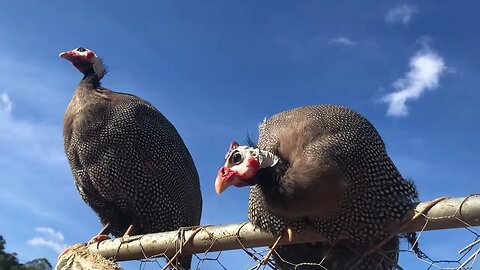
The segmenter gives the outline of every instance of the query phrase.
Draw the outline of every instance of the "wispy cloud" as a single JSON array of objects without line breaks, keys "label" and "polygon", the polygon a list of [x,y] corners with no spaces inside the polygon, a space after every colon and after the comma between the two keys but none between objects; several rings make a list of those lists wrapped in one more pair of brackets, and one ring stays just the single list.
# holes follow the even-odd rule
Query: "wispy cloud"
[{"label": "wispy cloud", "polygon": [[34,229],[44,236],[35,237],[27,241],[28,245],[40,247],[46,247],[51,249],[58,253],[65,249],[67,246],[64,242],[64,238],[63,233],[60,232],[48,227],[38,227]]},{"label": "wispy cloud", "polygon": [[348,46],[355,46],[356,44],[355,42],[350,39],[346,37],[341,36],[330,40],[329,43],[330,44],[338,44]]},{"label": "wispy cloud", "polygon": [[12,103],[7,93],[1,93],[0,96],[0,115],[5,115],[3,116],[10,115],[12,108]]},{"label": "wispy cloud", "polygon": [[[46,171],[49,169],[55,170],[59,175],[63,175],[68,170],[66,158],[63,153],[61,137],[61,127],[44,123],[44,122],[21,118],[15,115],[17,110],[27,110],[26,109],[16,105],[15,100],[11,99],[9,94],[5,92],[0,92],[0,170],[5,181],[3,183],[6,188],[0,190],[0,204],[4,203],[8,203],[17,209],[21,209],[35,215],[52,220],[62,220],[54,212],[51,207],[46,207],[44,203],[46,199],[37,196],[38,190],[43,188],[43,182],[48,182],[51,184],[56,184],[60,183],[60,179],[53,183],[53,179],[33,173],[32,171]],[[35,188],[25,179],[31,179],[42,188]]]},{"label": "wispy cloud", "polygon": [[[0,102],[0,174],[4,188],[0,190],[0,204],[7,204],[11,206],[5,213],[6,217],[19,218],[15,215],[19,211],[23,212],[22,221],[34,218],[39,218],[60,224],[68,224],[72,222],[58,213],[63,212],[55,206],[67,196],[71,182],[65,180],[71,178],[66,158],[63,150],[61,121],[65,104],[68,98],[62,89],[66,89],[63,76],[56,76],[56,66],[24,59],[20,55],[14,57],[14,53],[0,46]],[[52,184],[56,189],[64,191],[58,196],[45,196],[52,188]],[[56,83],[53,77],[59,77]]]},{"label": "wispy cloud", "polygon": [[10,172],[25,166],[43,166],[68,168],[63,149],[61,126],[64,110],[72,92],[63,90],[74,86],[67,82],[75,79],[55,65],[51,65],[46,62],[36,62],[4,46],[0,46],[0,96],[0,168],[9,168]]},{"label": "wispy cloud", "polygon": [[57,240],[62,241],[64,240],[64,236],[62,232],[58,231],[56,231],[52,228],[48,227],[39,227],[35,228],[35,231],[42,233],[53,238]]},{"label": "wispy cloud", "polygon": [[406,73],[404,78],[399,79],[392,84],[395,89],[393,93],[388,94],[381,98],[381,101],[389,104],[387,115],[399,117],[408,115],[408,110],[406,104],[407,100],[414,100],[419,98],[426,90],[433,89],[439,86],[439,80],[441,75],[445,72],[446,68],[445,62],[441,56],[433,52],[427,47],[425,47],[414,55],[410,60],[410,70]]},{"label": "wispy cloud", "polygon": [[[61,146],[60,133],[61,127],[53,126],[42,123],[37,123],[27,120],[15,117],[14,112],[14,101],[10,98],[8,93],[4,92],[0,94],[0,146],[3,149],[0,152],[6,155],[9,154],[20,155],[27,159],[39,161],[49,165],[66,165],[66,161]],[[0,164],[8,160],[7,156],[0,157]]]},{"label": "wispy cloud", "polygon": [[397,23],[408,24],[412,18],[413,16],[417,11],[416,7],[415,7],[411,5],[403,4],[390,9],[387,13],[385,17],[386,22],[391,23]]}]

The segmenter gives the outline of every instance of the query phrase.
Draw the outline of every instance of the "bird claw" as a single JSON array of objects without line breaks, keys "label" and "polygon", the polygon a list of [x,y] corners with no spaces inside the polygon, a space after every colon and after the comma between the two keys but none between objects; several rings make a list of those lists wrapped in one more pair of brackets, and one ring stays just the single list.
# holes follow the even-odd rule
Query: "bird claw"
[{"label": "bird claw", "polygon": [[121,242],[124,243],[125,243],[129,242],[130,238],[130,235],[126,234],[124,234],[121,238]]},{"label": "bird claw", "polygon": [[99,234],[92,237],[92,238],[88,243],[88,245],[99,242],[102,242],[100,241],[111,239],[108,235],[104,234]]},{"label": "bird claw", "polygon": [[294,233],[292,229],[291,228],[287,228],[288,241],[291,242],[294,240]]}]

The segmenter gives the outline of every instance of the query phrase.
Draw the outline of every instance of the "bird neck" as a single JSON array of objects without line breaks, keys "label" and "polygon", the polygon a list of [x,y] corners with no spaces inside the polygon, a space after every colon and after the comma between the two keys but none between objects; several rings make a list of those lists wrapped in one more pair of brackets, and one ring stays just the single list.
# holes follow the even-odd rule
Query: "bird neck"
[{"label": "bird neck", "polygon": [[283,191],[284,187],[283,182],[285,174],[289,167],[289,165],[280,158],[274,166],[261,169],[257,174],[257,183],[262,190],[264,194],[267,194],[277,196],[286,192]]},{"label": "bird neck", "polygon": [[297,195],[298,187],[296,183],[290,178],[291,174],[291,168],[290,164],[281,159],[275,166],[258,171],[259,177],[257,187],[260,187],[261,195],[265,204],[266,209],[273,214],[281,217],[298,216],[300,213],[295,210],[295,213],[292,213],[292,207],[297,203],[299,199]]},{"label": "bird neck", "polygon": [[100,87],[101,83],[100,81],[101,79],[95,72],[93,68],[91,68],[85,72],[84,75],[83,79],[80,81],[79,86],[84,86],[79,88],[88,90],[95,89],[99,87]]}]

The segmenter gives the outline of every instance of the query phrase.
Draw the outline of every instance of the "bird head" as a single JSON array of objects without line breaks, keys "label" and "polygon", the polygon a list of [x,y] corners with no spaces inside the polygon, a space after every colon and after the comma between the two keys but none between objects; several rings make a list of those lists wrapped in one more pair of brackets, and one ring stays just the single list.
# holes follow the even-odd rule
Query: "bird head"
[{"label": "bird head", "polygon": [[219,194],[232,185],[239,187],[255,184],[254,177],[260,169],[274,166],[278,162],[279,158],[273,154],[269,152],[261,150],[255,147],[245,146],[241,146],[236,142],[232,142],[225,157],[225,163],[218,172],[215,184],[215,189],[218,195]]},{"label": "bird head", "polygon": [[59,54],[59,57],[63,58],[71,62],[78,70],[84,74],[86,74],[92,70],[99,77],[97,78],[102,78],[106,72],[103,64],[100,58],[92,51],[84,47],[80,47],[75,49],[68,51],[63,52]]}]

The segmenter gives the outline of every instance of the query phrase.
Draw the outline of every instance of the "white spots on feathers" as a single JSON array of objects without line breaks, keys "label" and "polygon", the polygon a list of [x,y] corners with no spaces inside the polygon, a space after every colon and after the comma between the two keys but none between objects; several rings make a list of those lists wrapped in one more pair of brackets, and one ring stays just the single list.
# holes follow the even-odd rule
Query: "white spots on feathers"
[{"label": "white spots on feathers", "polygon": [[280,113],[263,122],[259,128],[259,134],[258,147],[262,150],[271,151],[276,154],[276,147],[280,144],[278,135],[281,130],[298,126],[302,126],[306,129],[316,130],[311,134],[317,134],[318,138],[310,138],[315,145],[305,147],[303,153],[320,166],[326,162],[337,165],[345,176],[343,180],[345,187],[343,198],[335,214],[327,219],[318,219],[314,217],[307,217],[299,220],[276,216],[268,211],[261,189],[258,185],[252,187],[249,202],[249,219],[262,229],[274,234],[280,233],[289,226],[295,225],[295,230],[301,230],[305,224],[313,225],[317,230],[333,240],[343,231],[358,243],[368,243],[380,240],[385,235],[384,227],[388,222],[402,219],[417,195],[415,188],[412,183],[404,179],[388,156],[383,141],[371,123],[362,116],[345,107],[328,105],[302,107]]},{"label": "white spots on feathers", "polygon": [[115,93],[115,102],[99,99],[94,95],[72,100],[68,108],[75,108],[79,102],[84,109],[79,112],[71,111],[74,115],[71,139],[65,142],[66,153],[71,166],[75,182],[82,197],[98,215],[102,223],[110,223],[113,227],[113,234],[120,237],[131,223],[138,226],[134,229],[136,234],[174,230],[184,226],[199,225],[202,202],[197,171],[190,155],[181,138],[171,123],[158,111],[140,98]]}]

